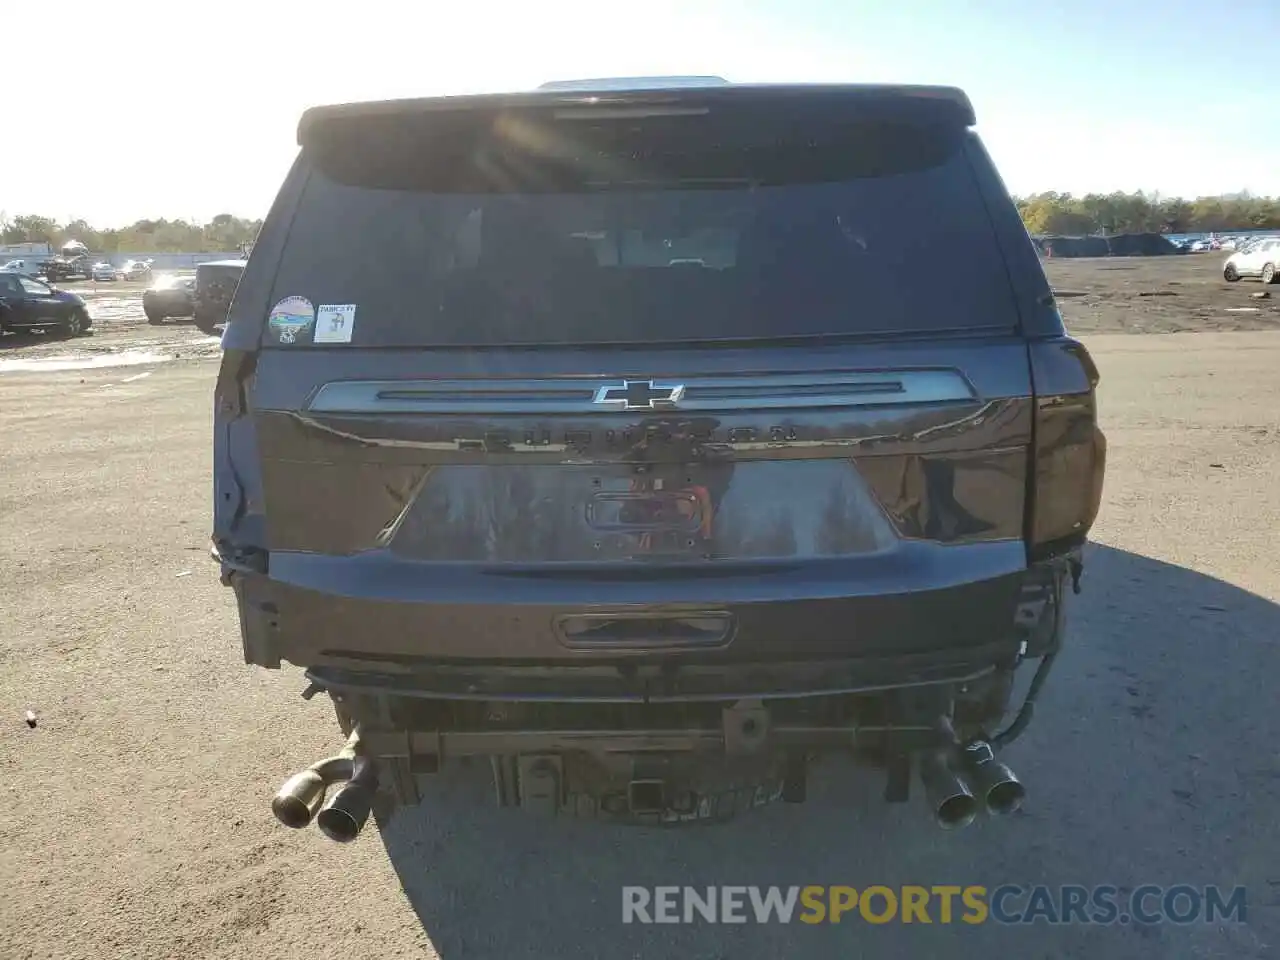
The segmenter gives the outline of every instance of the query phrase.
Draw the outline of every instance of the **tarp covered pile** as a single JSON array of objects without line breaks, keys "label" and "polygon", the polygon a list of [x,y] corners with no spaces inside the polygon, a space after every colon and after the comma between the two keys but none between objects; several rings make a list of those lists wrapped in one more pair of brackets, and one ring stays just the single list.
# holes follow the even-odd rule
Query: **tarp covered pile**
[{"label": "tarp covered pile", "polygon": [[1152,256],[1178,254],[1184,251],[1163,235],[1156,233],[1130,233],[1104,237],[1094,236],[1078,237],[1056,236],[1037,236],[1032,238],[1041,255],[1047,257],[1066,257],[1071,258],[1121,256]]}]

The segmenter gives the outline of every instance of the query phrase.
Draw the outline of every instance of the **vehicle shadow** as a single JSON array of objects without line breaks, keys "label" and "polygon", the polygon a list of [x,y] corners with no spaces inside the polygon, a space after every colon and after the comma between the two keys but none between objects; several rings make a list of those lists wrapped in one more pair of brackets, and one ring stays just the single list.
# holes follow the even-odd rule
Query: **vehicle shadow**
[{"label": "vehicle shadow", "polygon": [[[917,789],[908,805],[883,804],[879,775],[834,767],[814,771],[807,804],[766,809],[729,825],[666,830],[540,820],[494,807],[487,765],[468,768],[454,782],[434,782],[423,805],[399,812],[383,830],[383,842],[409,901],[441,957],[731,958],[1021,955],[1043,957],[1261,957],[1280,936],[1274,879],[1280,856],[1280,819],[1274,815],[1279,773],[1280,711],[1274,710],[1270,679],[1280,674],[1280,606],[1228,583],[1166,562],[1095,544],[1088,551],[1082,592],[1069,609],[1069,634],[1029,730],[1004,756],[1029,787],[1025,810],[1002,821],[983,820],[966,830],[944,833],[933,826]],[[838,924],[623,924],[622,888],[627,885],[810,885],[1043,885],[1116,885],[1123,892],[1141,884],[1247,887],[1247,922],[1175,924],[986,924],[943,923],[938,906],[930,906],[932,922],[870,924],[852,912]]]},{"label": "vehicle shadow", "polygon": [[7,350],[16,349],[42,342],[41,336],[25,332],[0,333],[0,350]]},{"label": "vehicle shadow", "polygon": [[82,343],[92,339],[95,334],[95,330],[91,329],[86,332],[77,336],[70,336],[60,332],[10,332],[0,335],[0,351],[16,350],[44,345]]}]

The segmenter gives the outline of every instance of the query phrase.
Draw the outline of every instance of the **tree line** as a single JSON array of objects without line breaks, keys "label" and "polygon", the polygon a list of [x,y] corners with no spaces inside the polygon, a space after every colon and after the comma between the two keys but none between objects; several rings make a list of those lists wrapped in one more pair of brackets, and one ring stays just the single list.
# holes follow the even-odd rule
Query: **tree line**
[{"label": "tree line", "polygon": [[0,216],[0,244],[31,242],[46,242],[56,250],[68,241],[76,240],[84,244],[91,252],[104,254],[156,252],[171,253],[212,253],[236,251],[244,244],[255,239],[263,221],[240,218],[224,213],[203,224],[181,220],[140,220],[126,227],[98,229],[80,218],[63,225],[53,218],[36,215]]},{"label": "tree line", "polygon": [[[1226,232],[1261,229],[1280,230],[1280,198],[1260,197],[1245,193],[1187,199],[1140,192],[1076,195],[1068,193],[1044,192],[1014,199],[1027,230],[1034,234],[1083,235],[1147,232],[1170,233]],[[254,240],[263,222],[221,213],[204,225],[183,220],[140,220],[127,227],[98,229],[79,219],[63,225],[52,218],[35,215],[0,216],[0,243],[47,242],[56,248],[70,240],[79,240],[92,251],[106,254],[150,252],[205,253],[233,251]]]},{"label": "tree line", "polygon": [[1016,202],[1024,223],[1031,234],[1084,235],[1151,232],[1175,234],[1275,229],[1280,230],[1280,198],[1260,197],[1246,193],[1188,199],[1138,192],[1075,196],[1069,193],[1046,192],[1018,198]]}]

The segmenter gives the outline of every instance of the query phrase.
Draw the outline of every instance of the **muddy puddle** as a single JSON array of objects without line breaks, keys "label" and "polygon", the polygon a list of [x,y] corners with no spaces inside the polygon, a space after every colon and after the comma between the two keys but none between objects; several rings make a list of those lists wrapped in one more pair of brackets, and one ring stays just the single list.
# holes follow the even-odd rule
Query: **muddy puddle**
[{"label": "muddy puddle", "polygon": [[216,357],[220,350],[219,338],[200,335],[181,338],[126,344],[116,343],[99,347],[78,343],[66,343],[62,349],[45,351],[40,355],[0,355],[0,373],[78,371],[157,364],[179,360],[194,360]]},{"label": "muddy puddle", "polygon": [[116,294],[107,294],[97,295],[91,294],[85,297],[95,324],[142,320],[140,298],[136,296],[123,296]]},{"label": "muddy puddle", "polygon": [[0,373],[16,372],[83,370],[164,362],[173,356],[142,350],[124,350],[116,353],[54,357],[30,357],[0,358]]}]

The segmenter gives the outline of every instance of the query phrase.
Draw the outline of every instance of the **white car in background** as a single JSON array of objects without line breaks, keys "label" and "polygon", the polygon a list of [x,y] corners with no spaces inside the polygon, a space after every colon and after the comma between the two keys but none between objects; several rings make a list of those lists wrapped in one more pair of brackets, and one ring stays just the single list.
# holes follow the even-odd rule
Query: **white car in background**
[{"label": "white car in background", "polygon": [[135,260],[131,259],[124,263],[119,272],[120,278],[129,281],[151,280],[153,260]]},{"label": "white car in background", "polygon": [[1271,237],[1264,237],[1253,236],[1240,239],[1235,249],[1237,253],[1245,253],[1251,251],[1259,245],[1272,239]]},{"label": "white car in background", "polygon": [[37,276],[39,269],[39,265],[33,260],[15,259],[7,262],[0,266],[0,272],[11,273],[15,273],[27,276]]},{"label": "white car in background", "polygon": [[1245,277],[1256,277],[1268,284],[1275,283],[1280,275],[1280,238],[1263,238],[1233,253],[1223,264],[1223,277],[1230,283]]},{"label": "white car in background", "polygon": [[114,281],[119,279],[119,272],[115,266],[106,262],[100,262],[93,265],[91,269],[91,279],[94,281]]}]

